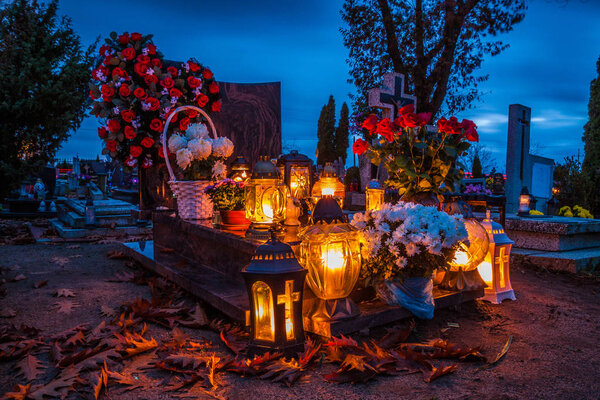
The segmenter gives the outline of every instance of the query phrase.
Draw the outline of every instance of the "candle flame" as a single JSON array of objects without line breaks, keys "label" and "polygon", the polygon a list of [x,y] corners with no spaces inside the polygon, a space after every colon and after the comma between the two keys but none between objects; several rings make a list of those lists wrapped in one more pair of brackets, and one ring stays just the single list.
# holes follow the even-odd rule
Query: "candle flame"
[{"label": "candle flame", "polygon": [[334,194],[334,189],[332,188],[322,188],[322,196],[333,196]]},{"label": "candle flame", "polygon": [[483,261],[477,268],[479,273],[481,277],[488,286],[492,286],[493,278],[493,272],[491,263],[487,261]]}]

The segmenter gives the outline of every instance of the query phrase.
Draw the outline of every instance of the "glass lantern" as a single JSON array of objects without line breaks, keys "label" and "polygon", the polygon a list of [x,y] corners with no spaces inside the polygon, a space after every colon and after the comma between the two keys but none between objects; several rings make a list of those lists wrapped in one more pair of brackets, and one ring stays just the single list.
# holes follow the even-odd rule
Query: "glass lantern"
[{"label": "glass lantern", "polygon": [[245,189],[245,213],[246,217],[251,223],[250,227],[246,232],[246,237],[256,240],[265,241],[269,238],[269,228],[277,228],[286,217],[287,190],[285,185],[281,179],[279,171],[275,165],[269,161],[267,157],[261,157],[253,169],[252,176]]},{"label": "glass lantern", "polygon": [[333,196],[341,207],[343,207],[343,202],[345,194],[345,186],[339,179],[331,163],[327,163],[321,173],[320,178],[313,186],[311,197],[313,204],[316,204],[321,197],[325,196]]},{"label": "glass lantern", "polygon": [[357,306],[348,298],[358,279],[361,267],[360,244],[360,234],[358,230],[348,223],[348,218],[342,211],[336,200],[331,196],[325,196],[319,200],[315,207],[312,217],[313,224],[302,229],[298,235],[301,240],[299,262],[308,270],[307,283],[318,299],[312,305],[308,313],[309,318],[320,321],[327,321],[343,319],[353,317],[360,313]]},{"label": "glass lantern", "polygon": [[368,184],[365,191],[366,195],[366,211],[373,211],[380,210],[384,202],[384,197],[385,191],[379,181],[373,178]]},{"label": "glass lantern", "polygon": [[250,178],[250,167],[248,163],[244,157],[241,156],[236,158],[234,162],[231,165],[231,179],[236,182],[247,182]]},{"label": "glass lantern", "polygon": [[271,237],[269,241],[258,247],[248,266],[244,267],[241,273],[245,281],[250,301],[250,325],[251,331],[249,349],[250,353],[259,354],[268,351],[281,352],[288,356],[295,356],[304,349],[304,333],[302,316],[303,294],[304,283],[306,272],[298,262],[291,247],[277,239],[271,230]]},{"label": "glass lantern", "polygon": [[489,248],[485,258],[479,265],[477,269],[481,277],[486,284],[484,300],[490,301],[491,303],[498,304],[507,299],[512,300],[516,299],[510,280],[510,256],[511,248],[514,243],[506,234],[503,227],[490,218],[490,214],[488,209],[486,219],[481,223],[485,229],[489,239]]},{"label": "glass lantern", "polygon": [[529,216],[531,197],[528,191],[527,187],[523,186],[519,198],[519,204],[518,215],[521,216]]},{"label": "glass lantern", "polygon": [[289,190],[290,196],[301,200],[310,197],[313,182],[312,181],[312,173],[313,163],[311,159],[305,155],[301,154],[296,150],[292,150],[289,154],[283,155],[278,159],[278,165],[285,183]]}]

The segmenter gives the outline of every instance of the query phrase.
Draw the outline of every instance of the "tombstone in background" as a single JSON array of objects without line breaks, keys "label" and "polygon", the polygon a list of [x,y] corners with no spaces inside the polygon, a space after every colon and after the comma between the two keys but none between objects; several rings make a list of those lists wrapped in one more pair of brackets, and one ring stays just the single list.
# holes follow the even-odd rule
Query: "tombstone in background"
[{"label": "tombstone in background", "polygon": [[[399,108],[411,104],[416,105],[417,100],[415,96],[409,95],[404,93],[404,75],[399,73],[385,73],[382,88],[369,89],[369,106],[382,109],[382,118],[388,118],[392,121],[397,117]],[[371,179],[379,179],[383,181],[387,179],[387,174],[384,168],[380,168],[379,176],[377,176],[377,168],[373,168],[371,163],[364,152],[359,158],[360,180],[361,190],[364,190],[366,186]]]},{"label": "tombstone in background", "polygon": [[546,201],[551,198],[551,192],[553,181],[553,160],[548,158],[536,156],[529,154],[530,144],[530,132],[531,108],[517,104],[511,104],[509,108],[507,147],[505,192],[506,198],[506,213],[514,213],[518,210],[521,188],[526,187],[531,194],[538,199],[537,210],[546,212]]}]

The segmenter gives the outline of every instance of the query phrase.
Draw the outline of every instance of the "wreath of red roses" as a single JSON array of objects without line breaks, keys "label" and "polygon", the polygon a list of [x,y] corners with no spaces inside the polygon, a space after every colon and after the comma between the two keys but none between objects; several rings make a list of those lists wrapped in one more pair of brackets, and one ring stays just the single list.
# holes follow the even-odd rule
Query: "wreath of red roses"
[{"label": "wreath of red roses", "polygon": [[[101,119],[102,126],[98,128],[98,136],[104,140],[103,154],[108,154],[130,168],[137,166],[147,168],[164,156],[160,142],[160,134],[171,111],[182,105],[197,105],[208,113],[220,111],[221,107],[219,88],[212,71],[194,59],[178,64],[163,62],[163,55],[152,42],[152,36],[126,32],[120,35],[113,31],[99,50],[99,61],[92,73],[92,81],[90,85],[90,96],[94,102],[91,114]],[[181,113],[173,118],[169,128],[170,133],[177,131],[184,132],[192,123],[201,122],[199,114],[195,111],[190,110]]]}]

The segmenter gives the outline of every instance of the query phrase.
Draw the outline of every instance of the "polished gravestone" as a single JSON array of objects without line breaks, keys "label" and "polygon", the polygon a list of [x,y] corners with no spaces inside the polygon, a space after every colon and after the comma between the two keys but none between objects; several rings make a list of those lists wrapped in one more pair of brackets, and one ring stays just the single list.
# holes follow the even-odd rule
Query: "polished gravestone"
[{"label": "polished gravestone", "polygon": [[[251,241],[237,235],[213,228],[211,222],[191,222],[169,215],[154,213],[153,218],[153,241],[124,243],[125,251],[133,258],[149,269],[172,281],[235,320],[242,322],[246,321],[246,312],[249,308],[248,296],[240,272],[250,261],[259,243]],[[401,307],[390,307],[379,301],[372,301],[357,302],[362,315],[351,319],[329,322],[318,322],[305,317],[304,324],[307,331],[326,336],[345,334],[398,321],[413,315]],[[434,294],[436,298],[436,308],[443,308],[469,301],[483,296],[483,290],[459,292],[441,291],[436,290]],[[296,238],[298,228],[291,228],[283,232],[283,238],[296,252],[299,244]],[[304,310],[308,310],[316,299],[307,285],[304,292]]]}]

